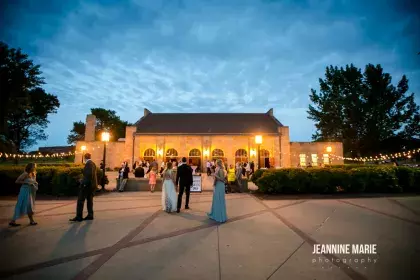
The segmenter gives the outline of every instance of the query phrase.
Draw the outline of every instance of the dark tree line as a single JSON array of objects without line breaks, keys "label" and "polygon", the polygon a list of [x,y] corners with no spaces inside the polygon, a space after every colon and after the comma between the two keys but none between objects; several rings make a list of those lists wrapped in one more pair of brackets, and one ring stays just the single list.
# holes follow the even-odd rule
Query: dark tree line
[{"label": "dark tree line", "polygon": [[338,141],[343,142],[345,155],[353,157],[372,155],[387,151],[399,150],[420,138],[420,110],[414,99],[414,93],[409,93],[408,78],[404,75],[395,86],[390,73],[385,73],[380,65],[367,64],[363,71],[352,64],[341,68],[330,66],[326,68],[325,77],[319,79],[320,87],[319,93],[312,88],[310,96],[312,103],[309,107],[308,118],[314,121],[317,131],[313,136],[314,141]]},{"label": "dark tree line", "polygon": [[35,64],[29,59],[27,54],[22,53],[21,49],[10,48],[6,43],[0,41],[0,146],[0,150],[7,152],[19,152],[37,143],[38,140],[46,140],[47,136],[44,131],[48,124],[48,115],[56,112],[60,105],[57,96],[47,93],[42,87],[44,80],[41,75],[40,66]]},{"label": "dark tree line", "polygon": [[[125,129],[127,125],[131,125],[126,121],[122,121],[119,116],[117,116],[115,111],[111,110],[107,110],[102,108],[92,108],[90,113],[96,116],[96,140],[100,140],[101,132],[105,130],[110,131],[112,140],[116,141],[120,138],[125,138]],[[72,144],[78,141],[83,141],[85,136],[85,123],[81,121],[73,122],[73,127],[68,136],[67,140],[68,144]]]}]

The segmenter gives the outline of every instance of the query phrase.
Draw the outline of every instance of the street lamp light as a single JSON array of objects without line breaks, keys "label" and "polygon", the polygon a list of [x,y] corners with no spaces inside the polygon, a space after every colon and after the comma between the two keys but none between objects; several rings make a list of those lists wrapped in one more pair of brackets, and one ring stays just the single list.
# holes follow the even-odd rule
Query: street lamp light
[{"label": "street lamp light", "polygon": [[258,158],[258,169],[260,169],[260,147],[262,143],[263,140],[262,135],[256,135],[255,138],[255,142],[258,146],[258,154],[257,152],[258,156],[257,154]]},{"label": "street lamp light", "polygon": [[109,132],[104,131],[103,133],[102,131],[101,138],[102,142],[104,142],[103,160],[102,168],[103,170],[103,174],[101,182],[102,190],[105,190],[105,182],[106,162],[106,145],[108,141],[109,143],[110,136]]},{"label": "street lamp light", "polygon": [[84,144],[82,147],[81,145],[82,157],[82,165],[84,161],[84,153],[86,149],[86,147]]}]

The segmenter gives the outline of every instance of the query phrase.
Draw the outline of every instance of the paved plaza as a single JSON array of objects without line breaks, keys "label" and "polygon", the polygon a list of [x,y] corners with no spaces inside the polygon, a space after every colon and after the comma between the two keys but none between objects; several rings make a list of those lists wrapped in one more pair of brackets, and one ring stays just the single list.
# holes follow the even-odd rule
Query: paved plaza
[{"label": "paved plaza", "polygon": [[[420,197],[395,197],[322,199],[290,197],[258,197],[251,194],[227,194],[228,222],[220,225],[207,220],[206,213],[211,205],[212,192],[192,194],[191,209],[180,213],[168,214],[162,211],[160,193],[132,192],[118,193],[112,192],[95,197],[95,220],[79,223],[68,222],[74,215],[76,200],[38,200],[36,219],[40,225],[28,227],[26,219],[20,220],[21,228],[8,228],[7,223],[12,214],[15,200],[0,200],[0,278],[19,279],[219,279],[382,279],[420,279],[418,272],[420,256]],[[378,255],[312,255],[313,247],[315,243],[328,244],[361,244],[372,243],[377,244]]]}]

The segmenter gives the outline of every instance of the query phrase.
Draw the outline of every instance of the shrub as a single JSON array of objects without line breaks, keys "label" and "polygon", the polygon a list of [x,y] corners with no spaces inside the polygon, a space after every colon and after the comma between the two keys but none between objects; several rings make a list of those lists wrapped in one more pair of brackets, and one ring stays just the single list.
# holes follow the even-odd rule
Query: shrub
[{"label": "shrub", "polygon": [[268,169],[257,169],[259,170],[254,170],[256,171],[252,174],[251,179],[251,181],[254,183],[256,183],[258,179],[262,176],[264,172],[271,171]]},{"label": "shrub", "polygon": [[416,192],[420,191],[420,170],[414,168],[386,166],[366,166],[359,168],[310,168],[306,169],[294,168],[288,168],[273,170],[259,170],[255,172],[252,180],[259,188],[259,192],[268,193],[334,193],[338,192],[359,193],[363,192],[372,193],[387,193],[410,192]]},{"label": "shrub", "polygon": [[309,172],[310,178],[310,183],[308,192],[321,193],[334,193],[338,191],[338,190],[347,191],[349,187],[349,172],[343,169],[336,168],[334,169],[314,169]]},{"label": "shrub", "polygon": [[417,183],[417,186],[415,181],[416,179],[416,175],[419,171],[415,169],[407,167],[396,167],[395,169],[396,175],[398,179],[399,184],[404,190],[409,191],[416,191],[416,185],[418,189],[420,182]]},{"label": "shrub", "polygon": [[[39,184],[38,193],[42,194],[55,195],[59,196],[64,195],[70,196],[78,194],[79,181],[82,177],[82,167],[44,166],[37,167],[37,180]],[[0,195],[15,195],[19,193],[20,185],[15,184],[17,177],[23,172],[24,166],[0,166]],[[97,168],[97,172],[98,184],[102,177],[102,171]]]}]

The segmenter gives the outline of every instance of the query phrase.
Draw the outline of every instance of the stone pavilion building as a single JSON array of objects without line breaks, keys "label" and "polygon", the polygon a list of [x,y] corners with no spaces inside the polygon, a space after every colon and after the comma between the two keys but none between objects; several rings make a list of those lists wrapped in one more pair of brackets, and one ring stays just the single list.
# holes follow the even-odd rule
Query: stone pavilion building
[{"label": "stone pavilion building", "polygon": [[[199,166],[201,170],[205,170],[206,160],[222,159],[229,164],[234,164],[238,161],[260,163],[262,167],[276,168],[306,166],[310,163],[313,167],[322,164],[343,164],[342,160],[336,159],[343,156],[343,148],[341,142],[290,142],[289,127],[282,124],[274,117],[272,109],[265,113],[153,113],[144,108],[144,115],[136,122],[135,126],[126,127],[125,139],[113,139],[111,134],[111,141],[106,143],[106,166],[112,168],[121,166],[121,162],[128,161],[131,167],[133,162],[140,160],[157,160],[159,164],[163,161],[174,160],[180,161],[182,157],[187,157],[189,163],[194,166]],[[104,149],[104,142],[95,140],[95,133],[96,117],[88,114],[86,122],[85,140],[77,142],[75,162],[81,162],[83,153],[88,152],[92,154],[92,160],[99,165],[103,157]],[[257,134],[262,140],[260,146],[255,142]],[[257,160],[259,147],[260,161]]]}]

